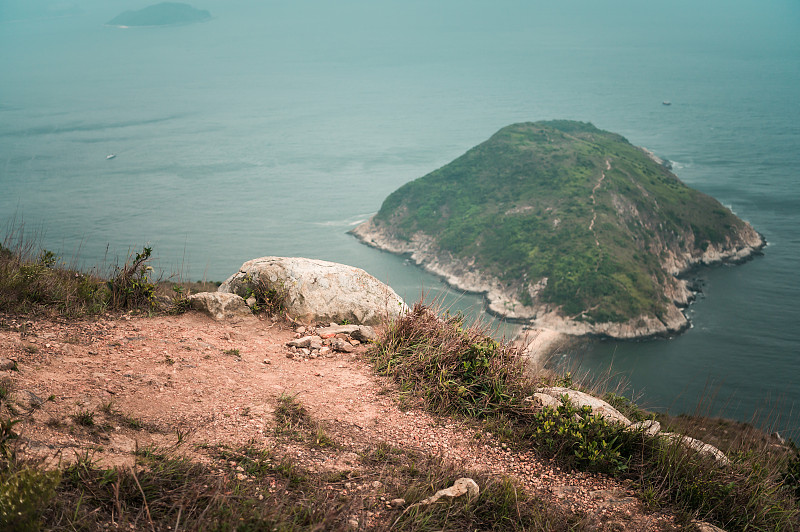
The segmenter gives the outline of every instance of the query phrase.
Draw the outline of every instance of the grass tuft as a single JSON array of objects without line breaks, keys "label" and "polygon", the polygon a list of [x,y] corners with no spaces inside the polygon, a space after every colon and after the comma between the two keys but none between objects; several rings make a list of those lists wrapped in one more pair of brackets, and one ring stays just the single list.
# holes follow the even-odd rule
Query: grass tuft
[{"label": "grass tuft", "polygon": [[278,398],[278,402],[274,414],[276,422],[274,434],[287,436],[293,439],[306,442],[317,448],[335,447],[334,441],[327,433],[321,424],[312,418],[295,396],[282,393]]},{"label": "grass tuft", "polygon": [[495,414],[518,410],[522,405],[522,401],[533,388],[526,376],[524,363],[517,349],[494,340],[478,327],[466,327],[460,315],[440,319],[434,311],[422,303],[417,303],[410,312],[393,323],[371,351],[371,357],[379,374],[392,376],[398,381],[403,391],[423,397],[429,409],[442,414],[457,413],[480,418]]},{"label": "grass tuft", "polygon": [[86,409],[81,409],[70,416],[76,424],[87,427],[91,427],[95,425],[95,418],[94,420],[95,413]]}]

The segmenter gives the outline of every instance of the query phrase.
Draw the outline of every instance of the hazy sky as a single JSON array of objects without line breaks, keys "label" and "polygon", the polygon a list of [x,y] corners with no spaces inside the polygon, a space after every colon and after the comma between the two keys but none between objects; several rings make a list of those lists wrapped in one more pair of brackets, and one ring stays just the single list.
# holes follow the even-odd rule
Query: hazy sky
[{"label": "hazy sky", "polygon": [[[375,30],[406,30],[479,31],[483,26],[505,27],[510,31],[540,31],[557,37],[557,29],[568,25],[586,27],[586,39],[631,44],[673,40],[678,43],[703,45],[715,42],[746,47],[756,39],[762,47],[765,40],[777,46],[797,46],[800,32],[800,0],[677,0],[661,3],[632,0],[562,0],[558,1],[506,0],[242,0],[198,0],[188,3],[222,17],[226,11],[248,9],[266,22],[280,18],[287,7],[294,13],[302,12],[308,28],[335,23],[361,29],[355,36],[363,36]],[[82,10],[87,16],[112,17],[124,10],[137,9],[156,3],[152,0],[1,0],[0,5],[0,21],[34,17],[47,17]],[[640,31],[627,31],[622,35],[617,31],[620,26],[638,27]],[[343,31],[341,35],[344,40],[353,35]]]}]

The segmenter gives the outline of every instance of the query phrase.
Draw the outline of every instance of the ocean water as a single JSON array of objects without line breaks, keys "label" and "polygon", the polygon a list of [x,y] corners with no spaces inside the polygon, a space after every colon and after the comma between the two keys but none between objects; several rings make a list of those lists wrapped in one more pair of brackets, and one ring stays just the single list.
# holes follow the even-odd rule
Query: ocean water
[{"label": "ocean water", "polygon": [[800,249],[800,7],[796,1],[675,3],[659,7],[626,0],[546,2],[456,0],[426,1],[199,1],[192,4],[214,15],[208,23],[168,28],[111,28],[103,24],[124,10],[152,3],[88,0],[73,2],[83,11],[58,12],[58,2],[6,0],[0,5],[0,220],[20,222],[48,248],[89,265],[108,265],[147,244],[153,246],[160,269],[191,279],[224,280],[246,260],[265,255],[308,256],[360,266],[394,287],[406,300],[441,297],[447,305],[481,314],[481,298],[455,292],[401,258],[363,246],[345,232],[377,211],[383,199],[400,185],[438,168],[509,123],[558,118],[583,120],[616,132],[674,162],[674,172],[689,185],[712,195],[754,225],[770,242],[763,255],[743,265],[694,271],[704,291],[688,310],[694,328],[675,339],[638,342],[598,342],[564,358],[584,370],[598,372],[610,367],[629,381],[630,391],[649,407],[732,416],[800,437],[800,284],[797,277]]}]

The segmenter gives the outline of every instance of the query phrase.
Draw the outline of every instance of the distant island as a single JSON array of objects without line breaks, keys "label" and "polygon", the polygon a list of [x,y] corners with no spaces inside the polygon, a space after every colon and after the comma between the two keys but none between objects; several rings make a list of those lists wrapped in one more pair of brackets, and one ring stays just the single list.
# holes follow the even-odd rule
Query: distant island
[{"label": "distant island", "polygon": [[210,12],[206,10],[199,10],[187,4],[172,2],[165,2],[152,5],[137,11],[125,11],[106,24],[113,26],[156,26],[179,25],[205,21],[211,18]]},{"label": "distant island", "polygon": [[623,136],[598,129],[591,124],[571,120],[513,124],[440,169],[407,184],[388,196],[376,216],[351,231],[365,243],[391,252],[410,255],[413,260],[457,288],[486,294],[491,313],[568,334],[629,338],[671,334],[690,325],[681,310],[694,297],[686,281],[677,277],[696,265],[745,260],[764,246],[763,237],[714,198],[686,186],[653,153],[630,144]]}]

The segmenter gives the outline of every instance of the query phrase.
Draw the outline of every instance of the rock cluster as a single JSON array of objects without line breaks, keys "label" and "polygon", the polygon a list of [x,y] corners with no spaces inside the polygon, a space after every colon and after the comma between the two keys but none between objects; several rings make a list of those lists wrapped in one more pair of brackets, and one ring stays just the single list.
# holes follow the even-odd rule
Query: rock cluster
[{"label": "rock cluster", "polygon": [[298,326],[295,330],[295,338],[287,343],[287,358],[300,359],[312,359],[322,357],[333,357],[337,353],[350,353],[363,343],[374,341],[378,337],[371,326],[355,325],[339,325],[331,322],[327,327]]}]

